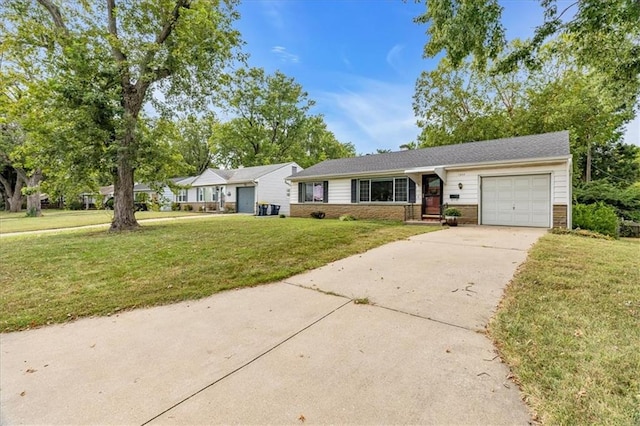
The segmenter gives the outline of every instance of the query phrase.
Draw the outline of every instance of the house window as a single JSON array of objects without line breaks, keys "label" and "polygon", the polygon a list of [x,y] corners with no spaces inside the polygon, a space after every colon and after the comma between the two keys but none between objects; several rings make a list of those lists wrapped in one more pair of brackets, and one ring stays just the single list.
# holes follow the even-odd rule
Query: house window
[{"label": "house window", "polygon": [[325,182],[319,181],[321,182],[311,182],[299,183],[299,202],[320,203],[327,203],[328,193],[328,181],[323,181]]},{"label": "house window", "polygon": [[406,202],[408,199],[408,183],[407,178],[385,178],[383,179],[370,179],[360,180],[358,188],[359,192],[358,200],[361,202]]},{"label": "house window", "polygon": [[178,191],[177,198],[177,202],[187,202],[187,190],[185,189],[181,189]]},{"label": "house window", "polygon": [[199,187],[198,189],[197,187],[197,202],[204,202],[205,200],[205,188],[203,188]]}]

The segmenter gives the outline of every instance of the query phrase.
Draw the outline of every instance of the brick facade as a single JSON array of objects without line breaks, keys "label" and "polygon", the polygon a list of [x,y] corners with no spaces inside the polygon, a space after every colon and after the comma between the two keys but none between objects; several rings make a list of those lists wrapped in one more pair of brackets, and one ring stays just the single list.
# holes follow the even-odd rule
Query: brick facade
[{"label": "brick facade", "polygon": [[458,224],[471,224],[478,225],[478,205],[473,204],[465,205],[451,205],[450,203],[449,207],[454,207],[461,212],[462,216],[457,219]]},{"label": "brick facade", "polygon": [[[402,220],[420,220],[421,208],[419,204],[408,205],[400,204],[383,205],[379,204],[325,204],[318,203],[314,204],[291,204],[291,217],[309,217],[311,212],[320,211],[324,212],[327,218],[337,218],[342,215],[348,214],[360,219],[379,219]],[[449,207],[454,207],[461,211],[462,216],[457,219],[459,224],[478,224],[478,205],[472,204],[466,205],[449,205]],[[567,205],[553,205],[553,227],[567,227]]]},{"label": "brick facade", "polygon": [[553,205],[553,228],[566,228],[568,223],[567,218],[567,212],[568,210],[566,205]]},{"label": "brick facade", "polygon": [[310,217],[311,212],[320,211],[324,212],[327,218],[337,218],[348,213],[358,219],[382,219],[399,220],[401,221],[405,219],[405,205],[401,204],[380,205],[376,204],[344,204],[311,203],[307,204],[291,204],[291,217]]}]

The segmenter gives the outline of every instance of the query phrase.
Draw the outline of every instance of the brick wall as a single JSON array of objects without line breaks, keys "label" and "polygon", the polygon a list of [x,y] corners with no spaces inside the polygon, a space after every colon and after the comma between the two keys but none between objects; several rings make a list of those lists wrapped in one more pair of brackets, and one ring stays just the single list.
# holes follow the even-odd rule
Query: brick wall
[{"label": "brick wall", "polygon": [[454,207],[461,211],[462,216],[458,218],[457,222],[460,224],[478,224],[478,205],[474,204],[470,205],[459,205],[449,205],[449,207]]},{"label": "brick wall", "polygon": [[567,205],[553,205],[553,228],[567,228]]},{"label": "brick wall", "polygon": [[291,204],[291,217],[310,217],[311,212],[320,211],[324,212],[327,218],[337,218],[343,215],[348,214],[353,216],[358,219],[379,219],[404,220],[405,209],[405,205],[381,205],[359,204],[330,204],[319,203],[315,204]]}]

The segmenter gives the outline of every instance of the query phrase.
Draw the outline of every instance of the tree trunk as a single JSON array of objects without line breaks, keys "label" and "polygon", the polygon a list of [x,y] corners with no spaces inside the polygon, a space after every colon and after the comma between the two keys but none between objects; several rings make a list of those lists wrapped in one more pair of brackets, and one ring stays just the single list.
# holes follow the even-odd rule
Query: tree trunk
[{"label": "tree trunk", "polygon": [[42,216],[41,210],[41,206],[39,185],[42,178],[42,174],[41,170],[36,170],[32,175],[27,178],[27,188],[39,188],[35,191],[31,193],[31,190],[27,196],[27,211],[29,216],[38,217]]},{"label": "tree trunk", "polygon": [[119,231],[135,229],[139,226],[135,218],[134,205],[134,195],[133,191],[134,183],[134,169],[131,167],[129,159],[126,155],[118,154],[118,165],[117,172],[114,183],[114,217],[109,231]]},{"label": "tree trunk", "polygon": [[139,225],[135,218],[134,203],[134,168],[132,165],[132,159],[131,149],[134,143],[135,125],[135,119],[131,119],[126,123],[126,127],[122,145],[117,155],[117,169],[114,181],[114,217],[109,231],[115,232],[134,229],[138,227]]},{"label": "tree trunk", "polygon": [[590,183],[591,179],[592,157],[591,147],[590,144],[587,149],[586,163],[585,168],[585,181]]},{"label": "tree trunk", "polygon": [[24,182],[19,176],[16,177],[15,186],[13,186],[9,180],[2,176],[0,176],[0,182],[3,186],[5,191],[6,201],[9,207],[8,211],[15,213],[20,212],[21,210],[23,199],[22,192],[21,192]]}]

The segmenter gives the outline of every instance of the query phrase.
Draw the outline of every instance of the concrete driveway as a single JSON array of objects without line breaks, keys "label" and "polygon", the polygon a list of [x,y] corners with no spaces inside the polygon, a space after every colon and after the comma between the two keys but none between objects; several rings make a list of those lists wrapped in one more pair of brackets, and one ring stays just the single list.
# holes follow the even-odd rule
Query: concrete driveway
[{"label": "concrete driveway", "polygon": [[[530,247],[546,230],[487,227],[458,227],[413,237],[357,255],[278,283],[222,293],[202,300],[96,318],[23,332],[0,335],[0,408],[2,424],[392,424],[527,424],[531,418],[507,372],[482,330],[495,309],[504,288]],[[369,304],[354,304],[351,299],[368,298]]]}]

